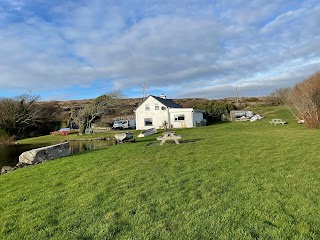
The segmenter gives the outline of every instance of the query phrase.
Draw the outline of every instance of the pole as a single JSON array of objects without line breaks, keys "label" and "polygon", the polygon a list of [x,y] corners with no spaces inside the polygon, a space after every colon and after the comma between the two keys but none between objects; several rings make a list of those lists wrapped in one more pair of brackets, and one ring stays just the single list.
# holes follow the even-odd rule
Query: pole
[{"label": "pole", "polygon": [[147,83],[143,82],[143,101],[146,97],[146,84]]},{"label": "pole", "polygon": [[237,103],[238,104],[239,104],[238,93],[238,89],[236,85],[236,97],[237,101],[236,99]]}]

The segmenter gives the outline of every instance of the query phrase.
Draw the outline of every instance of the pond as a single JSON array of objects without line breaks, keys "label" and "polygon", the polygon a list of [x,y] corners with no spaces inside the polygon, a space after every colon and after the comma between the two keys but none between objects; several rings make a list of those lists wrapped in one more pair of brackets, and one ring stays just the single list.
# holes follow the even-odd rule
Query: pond
[{"label": "pond", "polygon": [[[57,144],[55,143],[42,143],[38,144],[32,144],[10,145],[0,145],[0,169],[4,166],[9,166],[13,167],[18,163],[20,154],[26,151],[37,148]],[[103,148],[109,146],[113,144],[113,141],[70,141],[69,144],[69,148],[70,154],[96,149]]]}]

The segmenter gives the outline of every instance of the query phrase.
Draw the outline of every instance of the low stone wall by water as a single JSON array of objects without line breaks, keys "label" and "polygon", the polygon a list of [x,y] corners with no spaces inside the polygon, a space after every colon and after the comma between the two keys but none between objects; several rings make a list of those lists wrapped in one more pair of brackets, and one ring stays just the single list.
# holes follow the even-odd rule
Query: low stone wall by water
[{"label": "low stone wall by water", "polygon": [[45,147],[30,150],[22,153],[19,157],[19,163],[25,163],[30,165],[37,164],[43,162],[47,160],[51,160],[67,156],[70,154],[69,151],[69,142],[64,142],[66,143],[62,143]]}]

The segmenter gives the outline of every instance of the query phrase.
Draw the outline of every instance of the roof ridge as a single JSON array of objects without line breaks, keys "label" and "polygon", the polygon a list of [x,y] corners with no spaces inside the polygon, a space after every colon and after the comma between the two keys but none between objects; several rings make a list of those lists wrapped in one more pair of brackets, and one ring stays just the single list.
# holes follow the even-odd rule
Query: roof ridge
[{"label": "roof ridge", "polygon": [[153,97],[161,103],[166,106],[170,108],[184,108],[179,104],[175,103],[172,99],[163,98],[152,95],[149,95]]}]

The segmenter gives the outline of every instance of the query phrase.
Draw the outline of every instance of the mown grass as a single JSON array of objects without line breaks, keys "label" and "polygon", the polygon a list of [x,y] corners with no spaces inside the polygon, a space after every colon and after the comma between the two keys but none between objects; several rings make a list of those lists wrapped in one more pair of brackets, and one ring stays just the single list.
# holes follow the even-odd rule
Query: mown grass
[{"label": "mown grass", "polygon": [[[320,194],[319,131],[311,131],[298,124],[284,108],[262,108],[254,110],[267,113],[267,118],[257,122],[244,122],[220,124],[201,128],[177,130],[182,136],[182,143],[178,145],[168,143],[162,146],[157,145],[154,135],[143,139],[137,139],[137,143],[122,144],[80,154],[22,169],[0,176],[0,239],[216,239],[320,239]],[[288,125],[275,126],[268,123],[269,119],[275,117],[281,117],[288,121]]]}]

